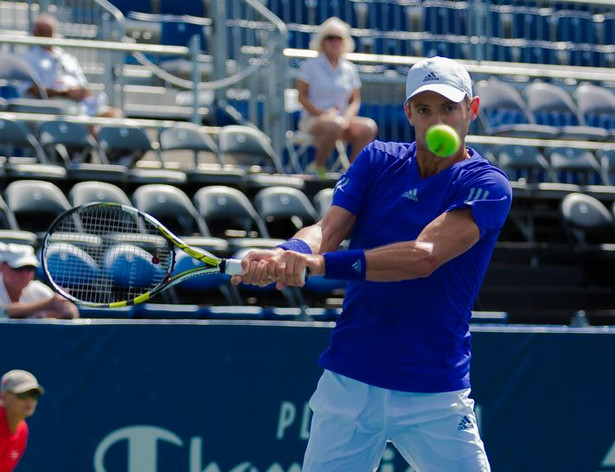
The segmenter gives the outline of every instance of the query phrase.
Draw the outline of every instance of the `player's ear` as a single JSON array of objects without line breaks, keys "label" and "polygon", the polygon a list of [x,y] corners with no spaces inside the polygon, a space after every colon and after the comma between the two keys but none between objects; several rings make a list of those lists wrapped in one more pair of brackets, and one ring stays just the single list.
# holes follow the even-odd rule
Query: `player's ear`
[{"label": "player's ear", "polygon": [[409,120],[410,124],[413,125],[411,114],[411,107],[410,102],[408,99],[404,104],[404,110],[408,120]]},{"label": "player's ear", "polygon": [[478,96],[472,99],[470,104],[471,118],[473,120],[475,120],[478,116],[480,105],[480,100]]}]

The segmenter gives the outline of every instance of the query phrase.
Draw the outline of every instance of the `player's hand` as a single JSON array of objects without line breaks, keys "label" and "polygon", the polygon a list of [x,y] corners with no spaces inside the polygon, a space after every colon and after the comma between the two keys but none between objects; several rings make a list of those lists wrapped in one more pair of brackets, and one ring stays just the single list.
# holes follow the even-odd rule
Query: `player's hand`
[{"label": "player's hand", "polygon": [[271,284],[273,279],[269,278],[267,268],[268,262],[278,254],[284,252],[282,249],[260,249],[250,251],[244,256],[241,262],[243,271],[242,276],[236,275],[231,278],[232,285],[238,285],[242,282],[248,284],[257,285],[262,287]]},{"label": "player's hand", "polygon": [[283,253],[276,255],[275,260],[268,261],[268,270],[269,278],[277,280],[276,288],[280,290],[287,286],[297,286],[302,287],[309,276],[322,275],[324,272],[324,258],[316,254],[306,254],[289,251],[284,251]]}]

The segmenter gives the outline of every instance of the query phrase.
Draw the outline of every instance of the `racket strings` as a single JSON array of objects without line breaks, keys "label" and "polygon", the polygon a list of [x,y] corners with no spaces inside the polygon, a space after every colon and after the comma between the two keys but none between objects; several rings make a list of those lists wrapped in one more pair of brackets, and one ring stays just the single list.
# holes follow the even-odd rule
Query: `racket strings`
[{"label": "racket strings", "polygon": [[158,227],[135,211],[130,211],[122,206],[102,205],[80,207],[56,224],[50,234],[45,248],[48,274],[55,285],[76,300],[90,303],[105,304],[132,300],[153,290],[165,282],[173,268],[174,252],[172,245],[160,235]]}]

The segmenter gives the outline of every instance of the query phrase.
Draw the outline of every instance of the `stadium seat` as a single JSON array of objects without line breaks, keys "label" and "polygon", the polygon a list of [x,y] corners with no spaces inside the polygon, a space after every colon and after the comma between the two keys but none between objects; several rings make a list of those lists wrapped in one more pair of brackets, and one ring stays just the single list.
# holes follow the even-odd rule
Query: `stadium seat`
[{"label": "stadium seat", "polygon": [[[79,291],[92,290],[92,286],[100,278],[102,270],[98,262],[93,259],[90,254],[76,245],[64,243],[60,244],[51,243],[47,248],[45,265],[48,272],[56,283],[61,287],[67,290],[77,298],[81,298]],[[47,281],[47,273],[40,268],[38,274],[41,279]]]},{"label": "stadium seat", "polygon": [[82,181],[74,185],[69,191],[68,198],[72,206],[78,206],[86,203],[98,201],[118,203],[131,206],[131,201],[121,188],[111,183],[98,181]]},{"label": "stadium seat", "polygon": [[521,145],[510,144],[497,147],[496,152],[496,157],[500,168],[505,171],[511,181],[528,183],[551,182],[556,182],[557,178],[546,159],[537,147]]},{"label": "stadium seat", "polygon": [[488,80],[479,81],[475,86],[475,92],[480,98],[479,120],[485,135],[537,138],[554,138],[558,133],[558,129],[552,126],[536,124],[528,112],[527,107],[520,93],[511,85],[493,77]]},{"label": "stadium seat", "polygon": [[552,170],[557,176],[558,182],[582,185],[602,185],[607,184],[605,183],[600,165],[592,153],[588,149],[565,147],[554,147],[545,149],[545,153],[549,159]]},{"label": "stadium seat", "polygon": [[6,243],[27,244],[33,246],[37,244],[37,235],[31,232],[19,230],[20,229],[15,216],[2,197],[0,197],[0,242]]},{"label": "stadium seat", "polygon": [[278,156],[271,146],[271,143],[268,137],[258,129],[247,126],[237,125],[229,125],[221,128],[218,137],[218,141],[223,163],[248,169],[254,166],[258,167],[260,171],[272,173],[283,173],[283,168],[280,160]]},{"label": "stadium seat", "polygon": [[254,206],[259,215],[263,218],[271,237],[285,239],[290,238],[300,229],[315,223],[319,219],[317,213],[312,204],[304,193],[297,189],[284,187],[269,187],[259,191],[256,195],[254,201]]},{"label": "stadium seat", "polygon": [[615,149],[604,149],[596,151],[596,157],[600,164],[602,171],[603,177],[607,185],[615,185]]},{"label": "stadium seat", "polygon": [[[3,168],[5,178],[9,181],[19,179],[38,178],[50,181],[61,182],[65,180],[67,173],[63,166],[51,164],[40,143],[26,125],[20,121],[7,118],[0,118],[0,155],[6,156],[6,162]],[[25,154],[32,157],[20,157],[15,154]]]},{"label": "stadium seat", "polygon": [[609,243],[614,247],[609,252],[615,254],[615,232],[614,219],[613,215],[605,205],[597,199],[589,195],[581,193],[571,193],[562,199],[560,209],[565,230],[571,244],[573,244],[577,249],[581,248],[585,250],[589,249],[593,245],[599,245],[592,250],[602,250],[607,249],[598,247],[602,244]]},{"label": "stadium seat", "polygon": [[30,231],[42,237],[52,222],[58,216],[72,207],[60,189],[54,183],[38,180],[18,180],[8,184],[4,192],[5,200],[8,206],[14,214],[20,229]]},{"label": "stadium seat", "polygon": [[199,126],[189,123],[178,123],[173,126],[163,129],[160,135],[160,149],[164,157],[168,153],[182,151],[190,151],[193,155],[194,167],[187,172],[188,184],[192,186],[200,186],[216,184],[221,185],[240,186],[244,179],[246,171],[242,169],[230,169],[222,167],[220,159],[218,146],[209,135],[203,132]]},{"label": "stadium seat", "polygon": [[175,170],[167,169],[158,147],[152,142],[143,129],[133,126],[117,126],[105,125],[98,130],[98,137],[103,155],[110,162],[132,167],[137,161],[149,153],[155,155],[152,164],[156,168],[146,168],[137,166],[129,169],[128,183],[134,186],[143,184],[158,183],[164,183],[178,185],[183,185],[186,181],[185,173]]},{"label": "stadium seat", "polygon": [[194,200],[197,211],[204,219],[213,236],[224,238],[228,240],[231,248],[256,247],[272,247],[284,241],[271,238],[263,220],[245,194],[234,188],[223,186],[208,186],[198,190],[194,196]]},{"label": "stadium seat", "polygon": [[[124,288],[133,287],[137,288],[137,295],[160,283],[165,278],[165,271],[156,265],[152,263],[152,254],[144,249],[136,245],[125,243],[111,245],[105,252],[103,259],[103,264],[102,269],[107,279],[111,281],[116,288]],[[132,293],[127,296],[132,297],[136,293]]]},{"label": "stadium seat", "polygon": [[110,165],[104,154],[100,152],[99,144],[94,138],[85,124],[71,121],[55,120],[42,123],[39,127],[40,142],[49,156],[53,156],[66,166],[68,181],[99,180],[122,183],[126,178],[127,168],[122,165]]},{"label": "stadium seat", "polygon": [[605,140],[608,136],[608,132],[603,128],[587,126],[584,119],[579,113],[577,107],[568,93],[562,88],[556,85],[542,82],[535,82],[526,86],[523,92],[530,113],[536,123],[557,127],[559,131],[558,136],[567,139],[596,140]]},{"label": "stadium seat", "polygon": [[265,187],[279,185],[303,189],[305,183],[303,179],[284,174],[284,170],[279,156],[273,149],[269,138],[261,131],[250,126],[234,125],[222,126],[218,136],[218,143],[223,164],[232,168],[238,168],[246,170],[245,184],[248,192],[252,194]]},{"label": "stadium seat", "polygon": [[595,85],[589,84],[584,84],[577,87],[573,93],[573,97],[578,107],[579,112],[582,116],[588,125],[608,129],[611,138],[615,139],[615,94],[609,89]]},{"label": "stadium seat", "polygon": [[133,193],[131,198],[135,207],[153,216],[174,233],[182,238],[187,244],[207,248],[214,251],[226,251],[228,245],[222,238],[212,238],[206,223],[202,216],[198,213],[188,196],[180,189],[174,186],[166,184],[146,184],[138,187]]}]

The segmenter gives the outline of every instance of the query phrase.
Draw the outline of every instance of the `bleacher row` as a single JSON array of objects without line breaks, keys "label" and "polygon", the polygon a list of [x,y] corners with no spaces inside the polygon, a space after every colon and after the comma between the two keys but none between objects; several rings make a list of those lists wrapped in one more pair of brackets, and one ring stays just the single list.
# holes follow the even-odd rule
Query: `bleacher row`
[{"label": "bleacher row", "polygon": [[481,101],[479,134],[554,139],[574,139],[594,141],[613,141],[615,137],[615,95],[610,89],[594,84],[582,84],[574,87],[571,93],[562,86],[541,81],[536,81],[516,86],[511,83],[492,77],[488,80],[481,80],[475,84],[475,94],[479,96]]},{"label": "bleacher row", "polygon": [[[304,0],[295,2],[287,0],[267,0],[264,4],[287,25],[289,30],[288,47],[307,50],[315,26],[332,16],[338,16],[351,25],[358,52],[395,55],[426,56],[437,54],[460,59],[474,59],[475,49],[469,46],[471,36],[485,36],[485,60],[602,67],[614,65],[615,55],[612,47],[615,42],[615,13],[606,5],[592,5],[588,3],[556,2],[552,3],[500,1],[485,2],[478,10],[471,1],[423,0],[403,1],[336,0],[332,1]],[[127,17],[140,18],[132,13],[160,14],[161,36],[163,44],[186,44],[189,34],[200,34],[202,45],[208,44],[207,35],[194,24],[180,29],[170,21],[168,15],[193,15],[199,17],[212,17],[211,6],[200,0],[182,3],[181,8],[174,2],[163,0],[159,2],[118,0],[113,2]],[[237,14],[229,0],[226,7],[233,19]]]},{"label": "bleacher row", "polygon": [[[299,190],[287,187],[269,187],[258,192],[252,204],[244,193],[235,188],[223,186],[206,186],[197,191],[192,199],[177,187],[166,184],[148,184],[140,186],[129,196],[119,187],[110,183],[95,181],[82,181],[71,187],[67,194],[51,182],[25,179],[9,183],[4,190],[4,199],[0,201],[0,242],[29,244],[39,248],[46,231],[57,216],[68,209],[90,201],[109,201],[134,206],[152,215],[189,244],[209,250],[219,256],[240,258],[249,248],[273,247],[291,236],[304,225],[314,223],[330,204],[332,189],[324,189],[315,196],[313,202]],[[327,281],[318,277],[311,278],[302,290],[288,288],[279,293],[273,286],[264,289],[247,286],[233,287],[228,282],[228,277],[214,277],[204,276],[190,279],[165,292],[154,301],[171,303],[232,306],[240,305],[290,307],[308,306],[326,308],[339,307],[344,284],[336,281]],[[198,264],[190,256],[178,253],[176,274]],[[38,275],[44,280],[44,273]]]}]

